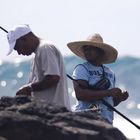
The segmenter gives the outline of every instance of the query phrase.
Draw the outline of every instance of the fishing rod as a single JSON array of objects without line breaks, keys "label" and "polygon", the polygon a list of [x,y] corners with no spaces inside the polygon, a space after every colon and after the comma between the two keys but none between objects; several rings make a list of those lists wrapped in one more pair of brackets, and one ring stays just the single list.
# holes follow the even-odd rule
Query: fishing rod
[{"label": "fishing rod", "polygon": [[[106,101],[103,99],[101,99],[102,103],[113,111],[114,111],[118,114],[129,122],[133,125],[138,129],[140,130],[140,126],[135,123],[127,117],[120,112],[111,105]],[[76,82],[78,81],[76,80],[69,75],[67,73],[67,77],[73,81],[77,81]],[[79,83],[78,84],[80,87]]]},{"label": "fishing rod", "polygon": [[[103,104],[107,106],[109,108],[114,111],[125,119],[133,125],[138,129],[140,130],[140,126],[135,123],[127,117],[120,112],[107,102],[103,99],[102,100]],[[67,74],[67,77],[73,81],[74,81],[78,82],[76,80],[71,77],[71,76]],[[8,31],[2,27],[0,25],[0,30],[1,28],[4,32],[8,33]]]},{"label": "fishing rod", "polygon": [[0,25],[0,30],[1,28],[4,32],[8,33],[8,31],[2,27]]}]

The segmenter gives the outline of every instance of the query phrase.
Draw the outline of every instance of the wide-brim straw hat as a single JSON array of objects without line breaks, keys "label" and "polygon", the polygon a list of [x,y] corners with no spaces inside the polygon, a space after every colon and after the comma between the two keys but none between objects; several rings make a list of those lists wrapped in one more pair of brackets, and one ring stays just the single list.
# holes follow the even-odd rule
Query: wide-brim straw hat
[{"label": "wide-brim straw hat", "polygon": [[79,41],[71,42],[67,44],[68,48],[75,54],[83,59],[86,59],[84,55],[83,49],[82,47],[86,45],[90,45],[88,46],[99,48],[103,50],[104,51],[103,62],[101,63],[106,64],[110,63],[115,62],[115,61],[117,58],[118,53],[117,50],[110,45],[107,44],[103,42],[103,38],[98,34],[92,34],[94,35],[90,35],[87,39],[86,41]]}]

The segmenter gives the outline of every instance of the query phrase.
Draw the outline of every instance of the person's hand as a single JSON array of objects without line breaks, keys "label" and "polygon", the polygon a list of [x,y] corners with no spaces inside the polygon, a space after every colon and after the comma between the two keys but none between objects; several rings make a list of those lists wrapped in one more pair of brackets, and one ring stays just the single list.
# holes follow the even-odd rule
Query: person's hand
[{"label": "person's hand", "polygon": [[128,92],[126,91],[122,91],[122,90],[118,88],[114,88],[109,90],[109,95],[113,97],[114,102],[115,106],[116,106],[121,102],[126,100],[129,96]]},{"label": "person's hand", "polygon": [[113,88],[109,90],[109,96],[116,97],[117,97],[121,96],[122,92],[123,91],[119,88]]},{"label": "person's hand", "polygon": [[16,96],[21,95],[31,96],[31,91],[29,86],[25,86],[27,87],[23,87],[17,91]]},{"label": "person's hand", "polygon": [[129,95],[127,91],[123,91],[119,88],[113,88],[109,90],[109,95],[113,97],[117,98],[121,101],[122,101],[126,100],[129,96]]},{"label": "person's hand", "polygon": [[123,91],[120,97],[121,102],[122,101],[125,101],[129,96],[128,92],[127,91]]}]

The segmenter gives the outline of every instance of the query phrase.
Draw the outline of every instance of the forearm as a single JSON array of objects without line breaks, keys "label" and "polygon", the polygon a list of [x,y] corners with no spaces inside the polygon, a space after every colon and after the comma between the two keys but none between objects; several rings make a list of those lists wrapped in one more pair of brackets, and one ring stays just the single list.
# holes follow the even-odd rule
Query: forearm
[{"label": "forearm", "polygon": [[80,93],[76,93],[76,96],[78,100],[87,101],[99,100],[104,98],[105,97],[110,96],[110,94],[109,90],[102,90],[98,91],[100,90],[94,90],[84,89],[80,92],[78,91]]},{"label": "forearm", "polygon": [[45,76],[43,80],[41,80],[41,81],[26,85],[18,90],[16,94],[17,95],[24,95],[31,96],[31,92],[37,91],[41,91],[52,87],[57,85],[58,82],[60,77],[56,75],[47,75],[49,76]]},{"label": "forearm", "polygon": [[47,75],[49,76],[45,76],[44,79],[38,82],[33,83],[31,84],[33,92],[34,91],[41,91],[52,87],[57,85],[57,84],[59,80],[59,76],[55,75]]},{"label": "forearm", "polygon": [[[113,97],[117,97],[121,95],[122,95],[122,93],[121,89],[117,88],[108,89],[104,90],[100,90],[90,89],[89,88],[88,82],[83,80],[79,80],[76,82],[74,82],[74,87],[76,95],[76,97],[78,100],[87,101],[99,100],[104,98],[105,97],[111,96]],[[127,94],[127,93],[128,92],[124,93]]]}]

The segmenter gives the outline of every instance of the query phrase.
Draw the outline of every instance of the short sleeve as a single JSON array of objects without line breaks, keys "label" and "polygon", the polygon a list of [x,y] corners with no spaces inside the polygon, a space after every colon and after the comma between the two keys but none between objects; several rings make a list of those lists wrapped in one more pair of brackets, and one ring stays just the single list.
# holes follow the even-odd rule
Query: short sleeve
[{"label": "short sleeve", "polygon": [[41,65],[41,69],[42,69],[44,75],[60,75],[60,72],[59,65],[58,61],[60,61],[60,59],[56,52],[56,49],[53,48],[53,46],[47,45],[41,49],[40,52],[39,56]]},{"label": "short sleeve", "polygon": [[72,75],[75,80],[84,80],[88,81],[89,79],[89,74],[87,69],[81,64],[79,65],[77,65],[74,70],[73,73],[73,75]]}]

